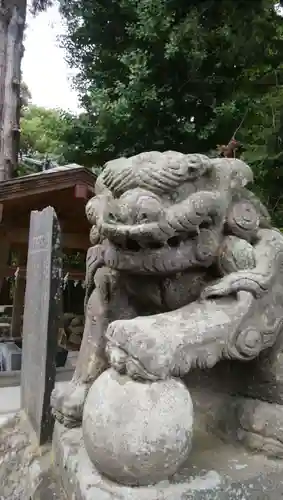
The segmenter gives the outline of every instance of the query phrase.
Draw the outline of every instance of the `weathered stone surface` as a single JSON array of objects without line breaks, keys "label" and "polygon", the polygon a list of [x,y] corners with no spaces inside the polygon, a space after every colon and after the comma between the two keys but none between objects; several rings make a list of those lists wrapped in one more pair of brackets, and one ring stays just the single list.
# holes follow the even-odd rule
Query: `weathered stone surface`
[{"label": "weathered stone surface", "polygon": [[62,264],[60,240],[60,227],[53,207],[48,207],[41,212],[31,212],[26,283],[25,303],[23,329],[23,353],[21,379],[21,391],[22,407],[27,413],[41,445],[52,436],[53,420],[50,407],[50,396],[55,383],[56,367],[57,340],[61,309],[60,305],[61,293]]},{"label": "weathered stone surface", "polygon": [[174,474],[187,457],[191,448],[193,420],[193,407],[189,393],[181,381],[170,379],[150,384],[132,381],[128,376],[121,376],[115,370],[111,369],[102,374],[91,387],[85,405],[83,423],[83,432],[85,445],[91,459],[99,471],[119,482],[135,485],[155,483]]}]

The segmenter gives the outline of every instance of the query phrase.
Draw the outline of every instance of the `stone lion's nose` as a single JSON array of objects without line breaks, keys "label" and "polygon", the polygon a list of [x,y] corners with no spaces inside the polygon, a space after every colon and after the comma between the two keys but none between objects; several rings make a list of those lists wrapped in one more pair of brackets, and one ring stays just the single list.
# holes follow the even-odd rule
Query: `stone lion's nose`
[{"label": "stone lion's nose", "polygon": [[130,225],[135,223],[135,218],[131,210],[130,210],[125,207],[120,207],[119,205],[117,206],[110,207],[104,217],[104,221],[110,224],[123,224]]}]

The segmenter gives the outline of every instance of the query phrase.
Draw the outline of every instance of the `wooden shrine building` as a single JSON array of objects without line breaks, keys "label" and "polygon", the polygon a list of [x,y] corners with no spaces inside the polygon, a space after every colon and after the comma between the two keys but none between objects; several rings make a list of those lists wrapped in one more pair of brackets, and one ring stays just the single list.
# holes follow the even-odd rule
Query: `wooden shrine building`
[{"label": "wooden shrine building", "polygon": [[[60,224],[62,233],[63,249],[65,255],[70,256],[79,253],[83,254],[83,260],[89,245],[89,236],[90,226],[85,215],[85,204],[93,196],[96,177],[91,171],[77,165],[68,165],[63,167],[58,167],[6,181],[0,183],[0,296],[6,278],[15,276],[13,294],[13,305],[10,337],[18,337],[24,305],[25,279],[28,245],[30,214],[32,210],[41,210],[49,205],[55,208]],[[84,270],[64,268],[64,275],[74,280],[84,280]]]}]

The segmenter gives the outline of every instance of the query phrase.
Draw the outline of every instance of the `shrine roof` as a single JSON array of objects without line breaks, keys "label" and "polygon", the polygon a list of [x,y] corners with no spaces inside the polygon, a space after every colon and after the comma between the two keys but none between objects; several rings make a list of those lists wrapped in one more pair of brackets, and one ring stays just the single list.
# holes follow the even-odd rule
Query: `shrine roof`
[{"label": "shrine roof", "polygon": [[79,165],[73,164],[56,167],[39,172],[8,180],[0,183],[0,202],[4,202],[12,199],[26,197],[30,195],[39,195],[45,193],[63,190],[79,185],[84,185],[92,192],[94,192],[94,186],[96,179],[96,175],[88,169]]}]

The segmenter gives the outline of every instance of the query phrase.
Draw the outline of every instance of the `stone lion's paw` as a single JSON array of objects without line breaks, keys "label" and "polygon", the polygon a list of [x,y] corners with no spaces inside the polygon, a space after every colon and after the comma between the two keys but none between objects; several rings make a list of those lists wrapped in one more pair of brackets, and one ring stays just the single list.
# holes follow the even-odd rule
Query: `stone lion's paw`
[{"label": "stone lion's paw", "polygon": [[141,362],[137,359],[129,355],[122,348],[118,347],[110,342],[108,342],[106,348],[106,353],[110,364],[115,370],[121,374],[125,374],[129,376],[134,380],[142,380],[155,381],[160,378],[154,375],[155,374],[150,373],[143,367]]}]

